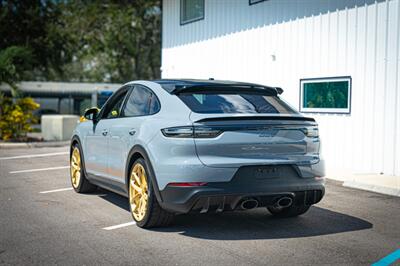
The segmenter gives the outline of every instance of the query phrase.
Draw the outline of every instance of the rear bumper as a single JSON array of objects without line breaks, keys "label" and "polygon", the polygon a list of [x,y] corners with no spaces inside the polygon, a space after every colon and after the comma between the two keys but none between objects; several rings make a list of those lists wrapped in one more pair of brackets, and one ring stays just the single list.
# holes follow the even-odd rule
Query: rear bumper
[{"label": "rear bumper", "polygon": [[287,196],[292,198],[294,204],[301,205],[303,204],[310,205],[317,203],[323,198],[325,191],[323,179],[309,178],[300,178],[290,167],[286,169],[285,176],[270,178],[264,175],[260,176],[254,175],[254,167],[248,168],[245,167],[238,170],[230,182],[213,182],[209,183],[205,186],[195,187],[184,187],[166,186],[161,192],[162,202],[160,203],[163,208],[176,213],[201,212],[216,212],[232,210],[239,208],[241,202],[246,199],[253,198],[258,201],[258,206],[270,206],[275,204],[277,200],[283,196]]}]

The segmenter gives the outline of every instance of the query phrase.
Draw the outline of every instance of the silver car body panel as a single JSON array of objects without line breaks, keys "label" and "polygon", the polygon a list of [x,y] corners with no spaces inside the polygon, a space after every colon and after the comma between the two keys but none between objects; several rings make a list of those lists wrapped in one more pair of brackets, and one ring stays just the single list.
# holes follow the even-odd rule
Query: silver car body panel
[{"label": "silver car body panel", "polygon": [[[149,81],[136,81],[123,85],[128,86],[142,85],[153,91],[157,96],[161,104],[160,112],[147,116],[102,119],[94,126],[93,121],[80,122],[72,134],[80,139],[83,150],[86,172],[91,176],[97,176],[107,181],[125,184],[127,175],[126,168],[128,155],[132,148],[136,146],[144,147],[154,171],[159,190],[163,190],[170,182],[227,182],[231,180],[236,172],[241,166],[250,165],[294,164],[302,178],[320,177],[324,176],[324,163],[319,154],[319,139],[306,138],[300,129],[311,122],[293,121],[288,122],[284,120],[288,115],[274,115],[283,118],[283,120],[266,121],[264,127],[257,130],[228,130],[217,137],[212,139],[172,138],[166,137],[161,133],[161,129],[170,127],[183,126],[191,126],[206,118],[231,117],[265,117],[258,114],[200,114],[192,112],[176,95],[172,95],[166,91],[157,83]],[[257,124],[256,120],[250,122],[245,120],[232,123],[237,126],[247,123]],[[225,126],[233,122],[219,124]]]}]

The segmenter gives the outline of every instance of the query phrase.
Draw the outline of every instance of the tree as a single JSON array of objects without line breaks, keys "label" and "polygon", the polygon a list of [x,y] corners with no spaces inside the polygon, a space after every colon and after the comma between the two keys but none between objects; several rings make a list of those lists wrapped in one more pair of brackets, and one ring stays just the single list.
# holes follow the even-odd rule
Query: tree
[{"label": "tree", "polygon": [[31,111],[38,106],[29,99],[19,99],[17,93],[17,82],[23,80],[80,81],[97,82],[123,82],[136,79],[155,79],[160,77],[161,31],[161,5],[160,0],[94,0],[90,1],[76,0],[55,1],[51,0],[0,0],[0,83],[6,83],[11,86],[14,99],[1,96],[0,115],[0,135],[4,138],[17,138],[25,135],[30,129],[29,124],[32,120]]},{"label": "tree", "polygon": [[18,97],[18,92],[16,83],[22,79],[23,73],[30,67],[32,55],[29,49],[22,47],[16,46],[12,46],[0,51],[0,86],[3,82],[7,84],[11,87],[12,97]]},{"label": "tree", "polygon": [[40,0],[23,1],[19,0],[0,1],[0,50],[13,46],[21,46],[29,48],[32,53],[32,68],[21,75],[24,80],[31,80],[119,82],[135,79],[152,79],[160,77],[161,31],[161,15],[160,0],[111,0],[99,1],[68,0],[64,1]]},{"label": "tree", "polygon": [[60,68],[63,64],[72,60],[65,55],[65,40],[62,36],[49,33],[49,25],[54,24],[61,13],[57,1],[47,0],[8,0],[6,1],[0,0],[0,51],[12,46],[17,46],[24,47],[30,50],[31,54],[31,68],[24,72],[18,74],[25,80],[55,80],[63,78],[63,74]]},{"label": "tree", "polygon": [[83,1],[73,0],[63,3],[61,8],[63,12],[58,21],[53,27],[52,32],[56,32],[63,36],[69,36],[68,50],[75,49],[72,61],[64,66],[64,70],[70,79],[78,81],[90,81],[123,82],[135,79],[152,79],[160,77],[161,25],[160,0],[114,1],[106,1],[87,3]]}]

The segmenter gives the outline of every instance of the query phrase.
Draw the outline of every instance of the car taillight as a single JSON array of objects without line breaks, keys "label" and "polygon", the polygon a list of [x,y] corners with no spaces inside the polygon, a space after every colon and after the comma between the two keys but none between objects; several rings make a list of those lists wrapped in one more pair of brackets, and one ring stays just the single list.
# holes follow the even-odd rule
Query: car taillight
[{"label": "car taillight", "polygon": [[169,128],[161,129],[162,134],[167,137],[184,138],[188,138],[193,137],[193,127],[189,126],[187,127],[173,127]]},{"label": "car taillight", "polygon": [[161,130],[163,135],[167,137],[184,138],[214,138],[221,134],[223,132],[219,129],[213,128],[211,127],[197,126],[185,126],[181,127],[176,127],[166,128]]}]

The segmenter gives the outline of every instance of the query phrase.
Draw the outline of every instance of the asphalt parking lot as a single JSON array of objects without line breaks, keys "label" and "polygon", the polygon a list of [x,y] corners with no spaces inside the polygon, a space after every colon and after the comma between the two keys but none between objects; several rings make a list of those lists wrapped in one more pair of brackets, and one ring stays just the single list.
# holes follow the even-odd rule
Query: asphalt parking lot
[{"label": "asphalt parking lot", "polygon": [[328,182],[326,197],[302,217],[287,219],[275,219],[264,209],[216,214],[178,216],[174,224],[168,228],[148,230],[140,229],[133,224],[126,199],[103,189],[91,194],[78,194],[70,189],[68,149],[64,148],[47,148],[0,150],[0,264],[5,265],[25,264],[46,265],[50,264],[75,265],[111,264],[152,265],[307,265],[315,264],[332,265],[366,265],[377,261],[400,248],[400,198],[393,197],[341,187],[338,183]]}]

